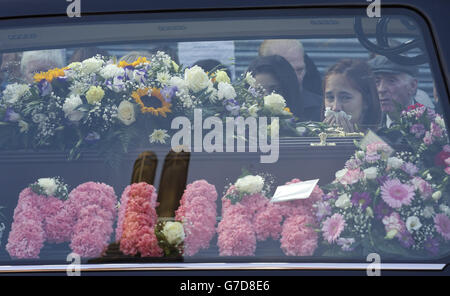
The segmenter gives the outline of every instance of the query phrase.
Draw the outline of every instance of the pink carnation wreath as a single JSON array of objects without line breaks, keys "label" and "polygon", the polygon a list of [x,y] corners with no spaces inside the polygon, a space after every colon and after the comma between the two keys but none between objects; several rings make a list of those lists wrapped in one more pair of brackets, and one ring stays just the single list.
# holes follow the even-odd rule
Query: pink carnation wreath
[{"label": "pink carnation wreath", "polygon": [[52,196],[47,197],[33,192],[30,187],[23,189],[19,196],[18,204],[14,211],[13,221],[6,248],[11,257],[22,259],[39,258],[40,251],[46,241],[53,242],[58,240],[58,236],[51,231],[56,225],[49,218],[56,214],[63,206],[63,201]]},{"label": "pink carnation wreath", "polygon": [[184,250],[184,254],[188,256],[193,256],[201,249],[208,248],[211,240],[215,234],[216,216],[216,208],[217,192],[214,185],[209,184],[206,180],[199,180],[188,185],[180,201],[180,205],[175,214],[175,220],[182,222],[185,231]]},{"label": "pink carnation wreath", "polygon": [[[236,190],[233,184],[228,190],[226,194],[222,199],[222,219],[217,228],[219,252],[220,256],[249,256],[254,255],[257,241],[263,241],[269,238],[276,240],[280,239],[281,244],[281,248],[286,255],[291,256],[308,256],[312,255],[317,247],[318,236],[314,230],[315,224],[313,204],[323,196],[323,192],[317,185],[314,189],[309,199],[277,203],[270,203],[268,199],[262,194],[254,194],[244,196],[241,201],[234,204],[225,196],[233,193]],[[295,179],[285,184],[290,184],[300,182],[300,179]]]},{"label": "pink carnation wreath", "polygon": [[116,216],[116,209],[117,197],[112,187],[103,183],[87,182],[78,186],[69,194],[69,198],[65,205],[65,209],[66,215],[64,221],[69,221],[69,225],[73,225],[70,246],[74,252],[83,257],[95,257],[100,256],[102,252],[107,246],[110,240],[111,235],[113,232],[113,226]]},{"label": "pink carnation wreath", "polygon": [[107,244],[112,231],[112,225],[115,219],[115,206],[117,198],[112,187],[99,183],[89,182],[76,187],[69,195],[69,199],[65,201],[52,196],[39,195],[27,187],[20,193],[18,204],[14,212],[14,219],[6,248],[11,257],[22,259],[39,258],[39,254],[45,242],[56,243],[71,241],[70,245],[73,251],[83,257],[94,257],[99,255]]},{"label": "pink carnation wreath", "polygon": [[138,253],[143,257],[159,257],[163,256],[163,250],[159,247],[157,238],[154,231],[157,220],[156,205],[157,207],[157,195],[154,187],[144,182],[129,185],[124,191],[121,200],[121,205],[119,213],[119,219],[116,234],[116,238],[120,243],[120,250],[127,255],[135,255]]}]

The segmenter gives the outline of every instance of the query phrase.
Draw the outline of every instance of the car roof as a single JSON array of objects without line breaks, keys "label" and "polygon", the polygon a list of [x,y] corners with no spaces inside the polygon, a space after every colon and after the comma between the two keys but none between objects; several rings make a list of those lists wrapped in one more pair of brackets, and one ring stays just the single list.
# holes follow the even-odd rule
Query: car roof
[{"label": "car roof", "polygon": [[[163,11],[185,10],[198,9],[227,9],[238,8],[291,7],[320,6],[340,6],[349,5],[368,6],[370,3],[365,0],[273,0],[230,0],[224,1],[196,0],[192,1],[178,0],[154,1],[130,0],[125,1],[115,0],[97,0],[93,1],[79,0],[81,3],[81,11],[86,14],[97,13],[126,12]],[[42,0],[38,1],[22,0],[0,0],[2,7],[0,14],[0,18],[13,17],[47,15],[58,15],[65,14],[66,8],[71,3],[63,0]],[[402,5],[410,7],[415,7],[422,11],[431,6],[435,6],[426,1],[412,0],[382,0],[380,5]],[[440,2],[439,7],[449,1],[439,0],[432,3]]]}]

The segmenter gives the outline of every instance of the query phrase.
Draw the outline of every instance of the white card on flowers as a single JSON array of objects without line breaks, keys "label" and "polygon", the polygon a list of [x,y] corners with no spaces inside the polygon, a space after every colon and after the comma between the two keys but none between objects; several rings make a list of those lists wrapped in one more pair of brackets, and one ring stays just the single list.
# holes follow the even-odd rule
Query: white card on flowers
[{"label": "white card on flowers", "polygon": [[286,185],[278,186],[276,190],[274,195],[270,201],[271,202],[281,202],[294,200],[301,199],[305,199],[309,198],[312,192],[320,179],[311,180],[300,182],[294,183]]}]

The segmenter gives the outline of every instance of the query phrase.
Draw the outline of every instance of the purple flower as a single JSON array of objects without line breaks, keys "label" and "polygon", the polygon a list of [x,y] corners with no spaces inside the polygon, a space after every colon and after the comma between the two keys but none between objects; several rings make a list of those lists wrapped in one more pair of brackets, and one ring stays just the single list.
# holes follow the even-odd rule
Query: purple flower
[{"label": "purple flower", "polygon": [[38,87],[40,96],[45,96],[49,95],[52,91],[52,86],[47,80],[43,79],[38,83]]},{"label": "purple flower", "polygon": [[419,169],[418,170],[417,166],[410,162],[404,162],[401,167],[401,168],[403,171],[411,176],[413,176],[418,173]]},{"label": "purple flower", "polygon": [[431,132],[432,136],[437,137],[435,138],[439,138],[443,136],[443,131],[441,127],[434,122],[432,122],[431,125]]},{"label": "purple flower", "polygon": [[388,176],[384,175],[384,176],[377,177],[376,180],[380,186],[382,185],[389,179]]},{"label": "purple flower", "polygon": [[439,242],[436,238],[428,237],[428,238],[424,245],[425,249],[431,253],[432,255],[436,256],[439,252]]},{"label": "purple flower", "polygon": [[13,108],[9,107],[6,110],[6,111],[4,119],[5,122],[18,122],[16,121],[20,120],[20,115],[13,110]]},{"label": "purple flower", "polygon": [[423,124],[415,124],[411,126],[410,131],[413,135],[414,134],[416,138],[420,138],[425,132],[425,128]]},{"label": "purple flower", "polygon": [[228,99],[224,101],[225,109],[230,112],[232,116],[236,116],[240,114],[239,113],[240,107],[238,102],[234,99]]},{"label": "purple flower", "polygon": [[443,151],[448,152],[450,152],[450,145],[446,144],[448,145],[444,145],[443,150]]},{"label": "purple flower", "polygon": [[381,220],[386,216],[390,216],[392,212],[392,210],[384,201],[380,201],[375,207],[374,209],[375,217],[376,219]]},{"label": "purple flower", "polygon": [[171,102],[171,100],[178,90],[179,89],[175,86],[170,87],[166,86],[161,90],[161,94],[166,102]]},{"label": "purple flower", "polygon": [[354,192],[351,200],[352,204],[356,206],[360,206],[363,208],[361,209],[366,209],[370,203],[371,202],[371,198],[369,193],[365,192],[360,193],[358,192]]},{"label": "purple flower", "polygon": [[345,168],[350,169],[352,170],[360,167],[362,163],[362,161],[356,158],[352,158],[348,160],[347,160],[345,164]]},{"label": "purple flower", "polygon": [[338,196],[338,194],[336,190],[334,190],[332,191],[327,194],[323,196],[323,200],[326,201],[332,199],[336,199]]},{"label": "purple flower", "polygon": [[403,231],[403,232],[398,233],[397,237],[398,237],[400,244],[406,248],[410,248],[414,243],[414,240],[411,234],[407,231]]},{"label": "purple flower", "polygon": [[118,92],[124,89],[125,87],[125,85],[123,81],[123,76],[116,76],[118,77],[114,77],[113,80],[107,80],[105,83],[106,87],[113,91]]}]

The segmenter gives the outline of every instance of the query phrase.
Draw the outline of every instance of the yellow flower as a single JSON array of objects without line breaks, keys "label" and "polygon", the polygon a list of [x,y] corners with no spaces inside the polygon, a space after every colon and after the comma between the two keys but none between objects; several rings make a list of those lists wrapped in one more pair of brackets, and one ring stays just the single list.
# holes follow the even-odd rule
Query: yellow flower
[{"label": "yellow flower", "polygon": [[220,83],[221,82],[227,83],[231,83],[231,81],[229,77],[226,72],[222,70],[219,70],[215,72],[215,77],[214,77],[216,82]]},{"label": "yellow flower", "polygon": [[131,63],[129,63],[125,61],[120,61],[118,65],[118,67],[122,67],[123,68],[127,66],[131,66],[136,67],[138,65],[146,63],[150,63],[149,62],[146,57],[139,57],[137,60]]},{"label": "yellow flower", "polygon": [[[156,116],[162,115],[160,116],[166,117],[166,113],[171,113],[171,104],[164,99],[160,91],[160,89],[156,88],[145,88],[143,89],[139,89],[133,92],[131,96],[135,101],[141,108],[141,113],[151,113]],[[161,106],[159,107],[146,106],[142,100],[143,96],[151,96],[157,98],[161,102]]]},{"label": "yellow flower", "polygon": [[87,100],[89,104],[93,104],[97,102],[101,101],[105,94],[103,90],[100,86],[91,86],[89,90],[87,91],[85,95]]},{"label": "yellow flower", "polygon": [[66,76],[65,75],[64,69],[65,70],[69,68],[67,67],[63,68],[57,68],[51,69],[45,72],[40,72],[35,74],[34,77],[34,81],[37,82],[38,82],[44,79],[48,81],[48,82],[52,82],[52,80],[58,77]]}]

